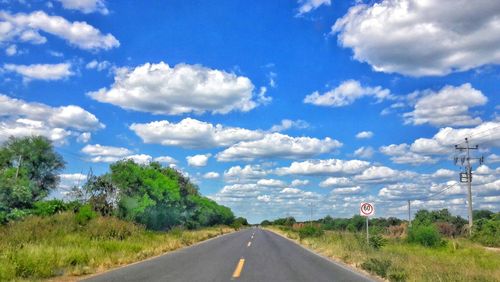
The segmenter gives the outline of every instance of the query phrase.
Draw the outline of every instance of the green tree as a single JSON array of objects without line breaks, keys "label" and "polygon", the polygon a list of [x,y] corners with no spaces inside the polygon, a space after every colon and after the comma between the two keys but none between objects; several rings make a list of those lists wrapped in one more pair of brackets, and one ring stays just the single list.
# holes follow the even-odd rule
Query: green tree
[{"label": "green tree", "polygon": [[34,185],[30,186],[32,198],[33,202],[40,200],[47,196],[51,190],[57,187],[59,180],[59,175],[65,165],[63,158],[55,151],[51,143],[47,138],[40,136],[32,136],[19,138],[12,137],[7,140],[0,149],[0,164],[4,168],[9,168],[18,167],[23,169],[27,177]]}]

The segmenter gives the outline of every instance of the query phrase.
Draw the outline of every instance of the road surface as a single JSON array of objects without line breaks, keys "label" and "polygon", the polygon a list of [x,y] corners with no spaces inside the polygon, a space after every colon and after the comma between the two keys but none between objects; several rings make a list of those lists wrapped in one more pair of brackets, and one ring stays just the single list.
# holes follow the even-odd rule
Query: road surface
[{"label": "road surface", "polygon": [[256,228],[250,228],[241,231],[229,234],[186,248],[163,255],[150,260],[124,267],[89,278],[84,281],[107,281],[156,281],[181,282],[240,281],[277,282],[312,281],[316,282],[327,281],[374,281],[369,278],[334,263],[303,248],[295,243],[269,231]]}]

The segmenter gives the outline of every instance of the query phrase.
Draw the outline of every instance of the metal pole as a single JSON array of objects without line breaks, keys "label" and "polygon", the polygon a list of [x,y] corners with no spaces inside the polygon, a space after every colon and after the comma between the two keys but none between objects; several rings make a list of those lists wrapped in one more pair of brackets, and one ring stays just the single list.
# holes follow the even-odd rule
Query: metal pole
[{"label": "metal pole", "polygon": [[465,138],[467,154],[467,176],[468,196],[468,207],[469,227],[469,234],[472,235],[473,222],[472,201],[472,191],[471,193],[472,185],[472,171],[470,162],[469,143],[468,138]]},{"label": "metal pole", "polygon": [[366,216],[366,236],[367,244],[369,244],[369,227],[368,220],[368,216]]}]

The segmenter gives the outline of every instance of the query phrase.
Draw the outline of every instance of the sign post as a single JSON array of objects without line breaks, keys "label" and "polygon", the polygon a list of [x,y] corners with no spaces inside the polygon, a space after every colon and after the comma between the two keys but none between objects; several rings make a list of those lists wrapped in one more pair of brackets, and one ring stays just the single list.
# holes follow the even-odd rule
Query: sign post
[{"label": "sign post", "polygon": [[365,217],[366,219],[366,236],[367,244],[369,244],[369,216],[373,216],[375,213],[375,209],[373,204],[372,203],[368,203],[364,202],[360,204],[360,215]]}]

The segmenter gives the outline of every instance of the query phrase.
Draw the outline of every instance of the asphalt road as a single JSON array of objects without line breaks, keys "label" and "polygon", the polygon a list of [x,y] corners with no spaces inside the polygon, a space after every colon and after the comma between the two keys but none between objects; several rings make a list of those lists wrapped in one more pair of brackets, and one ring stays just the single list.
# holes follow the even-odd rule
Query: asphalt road
[{"label": "asphalt road", "polygon": [[90,278],[84,281],[166,281],[171,282],[184,281],[188,282],[231,281],[253,281],[264,282],[268,281],[277,282],[312,281],[316,282],[327,281],[374,281],[369,278],[334,263],[303,248],[295,243],[269,231],[256,228],[252,228],[229,234],[149,260],[121,268]]}]

